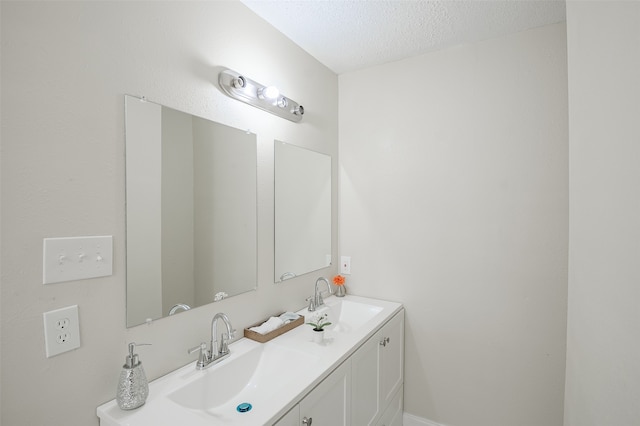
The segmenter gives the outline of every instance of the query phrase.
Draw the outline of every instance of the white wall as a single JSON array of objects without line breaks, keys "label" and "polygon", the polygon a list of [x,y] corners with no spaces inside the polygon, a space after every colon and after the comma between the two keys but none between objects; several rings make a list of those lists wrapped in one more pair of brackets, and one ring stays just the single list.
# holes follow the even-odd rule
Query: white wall
[{"label": "white wall", "polygon": [[347,278],[347,290],[353,293],[398,300],[407,306],[405,410],[414,415],[448,426],[561,426],[563,419],[567,286],[568,186],[567,82],[565,24],[558,24],[472,45],[461,46],[340,76],[340,254],[352,256],[352,275]]},{"label": "white wall", "polygon": [[[97,426],[96,406],[113,398],[128,341],[153,343],[139,352],[150,380],[191,361],[185,350],[208,338],[211,317],[220,310],[227,313],[238,330],[279,310],[302,308],[317,276],[333,274],[334,268],[273,285],[273,139],[282,140],[336,156],[337,152],[337,77],[238,2],[1,2],[2,67],[2,219],[2,379],[1,419],[4,425]],[[258,135],[258,290],[211,305],[127,330],[125,324],[124,94],[145,95],[149,100],[242,129],[249,128]],[[80,235],[114,235],[114,276],[42,286],[42,238]],[[303,122],[295,124],[224,96],[215,86],[221,65],[243,72],[257,81],[277,85],[287,95],[306,106]],[[42,312],[78,303],[82,346],[76,351],[45,359]],[[333,229],[333,241],[337,248],[337,228]]]},{"label": "white wall", "polygon": [[569,300],[565,409],[565,426],[638,425],[640,419],[640,244],[640,2],[579,2],[569,1],[567,7],[569,78],[570,180],[570,223]]}]

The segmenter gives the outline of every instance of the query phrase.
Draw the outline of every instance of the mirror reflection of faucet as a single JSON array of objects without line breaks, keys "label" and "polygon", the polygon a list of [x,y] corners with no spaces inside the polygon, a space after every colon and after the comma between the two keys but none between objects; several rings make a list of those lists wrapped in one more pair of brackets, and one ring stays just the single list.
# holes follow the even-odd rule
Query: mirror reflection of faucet
[{"label": "mirror reflection of faucet", "polygon": [[177,311],[183,309],[181,310],[187,311],[191,309],[189,305],[181,303],[174,305],[169,312],[169,316],[173,315],[178,312]]},{"label": "mirror reflection of faucet", "polygon": [[[229,342],[234,339],[236,330],[234,330],[227,315],[223,313],[218,313],[212,318],[211,329],[211,341],[209,346],[204,342],[197,346],[188,350],[189,355],[199,350],[198,360],[196,363],[196,369],[200,370],[208,367],[218,362],[227,357],[230,353],[228,346]],[[217,322],[219,319],[223,321],[226,327],[226,333],[222,333],[218,339]]]}]

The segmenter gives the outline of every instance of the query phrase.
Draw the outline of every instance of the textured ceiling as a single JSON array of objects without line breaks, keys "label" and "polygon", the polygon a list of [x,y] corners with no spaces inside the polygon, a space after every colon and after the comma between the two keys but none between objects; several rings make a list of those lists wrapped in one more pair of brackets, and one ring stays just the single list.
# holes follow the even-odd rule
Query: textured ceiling
[{"label": "textured ceiling", "polygon": [[563,21],[565,20],[565,0],[490,0],[455,0],[301,0],[240,0],[247,6],[333,71],[339,74],[408,57],[458,44],[478,41]]}]

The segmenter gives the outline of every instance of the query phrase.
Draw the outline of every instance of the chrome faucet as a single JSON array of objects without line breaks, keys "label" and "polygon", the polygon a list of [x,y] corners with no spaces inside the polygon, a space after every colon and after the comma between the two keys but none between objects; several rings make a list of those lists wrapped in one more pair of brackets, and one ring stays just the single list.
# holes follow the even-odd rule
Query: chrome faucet
[{"label": "chrome faucet", "polygon": [[[211,329],[211,341],[209,346],[207,349],[207,345],[204,341],[198,346],[188,350],[189,354],[199,351],[198,361],[196,363],[196,369],[200,370],[208,367],[218,362],[228,356],[230,353],[228,346],[229,341],[235,337],[235,330],[233,329],[229,319],[225,313],[218,313],[212,318]],[[217,322],[218,318],[224,322],[227,329],[227,333],[222,333],[218,343]]]},{"label": "chrome faucet", "polygon": [[[213,360],[215,360],[223,357],[229,355],[228,342],[235,337],[235,331],[233,329],[229,319],[225,313],[218,313],[212,318],[211,331],[211,337],[210,352]],[[225,340],[225,333],[221,334],[220,341],[218,344],[217,331],[217,320],[220,319],[224,322],[227,330],[226,336],[227,340]]]},{"label": "chrome faucet", "polygon": [[314,295],[305,300],[309,301],[308,311],[312,312],[313,311],[320,306],[324,305],[324,301],[320,290],[319,292],[318,283],[322,281],[326,284],[328,291],[329,295],[333,294],[331,287],[327,279],[323,277],[319,277],[316,281],[314,291]]}]

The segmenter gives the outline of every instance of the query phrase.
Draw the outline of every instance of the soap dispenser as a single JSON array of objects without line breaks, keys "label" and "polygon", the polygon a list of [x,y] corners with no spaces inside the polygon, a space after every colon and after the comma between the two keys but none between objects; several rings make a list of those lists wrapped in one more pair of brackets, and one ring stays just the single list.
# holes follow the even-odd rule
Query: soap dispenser
[{"label": "soap dispenser", "polygon": [[128,344],[129,352],[125,359],[125,363],[121,372],[116,391],[116,399],[119,407],[124,410],[131,410],[139,407],[144,404],[149,393],[148,382],[141,362],[139,359],[138,354],[134,354],[135,346],[148,345],[150,344],[137,344],[134,342]]}]

